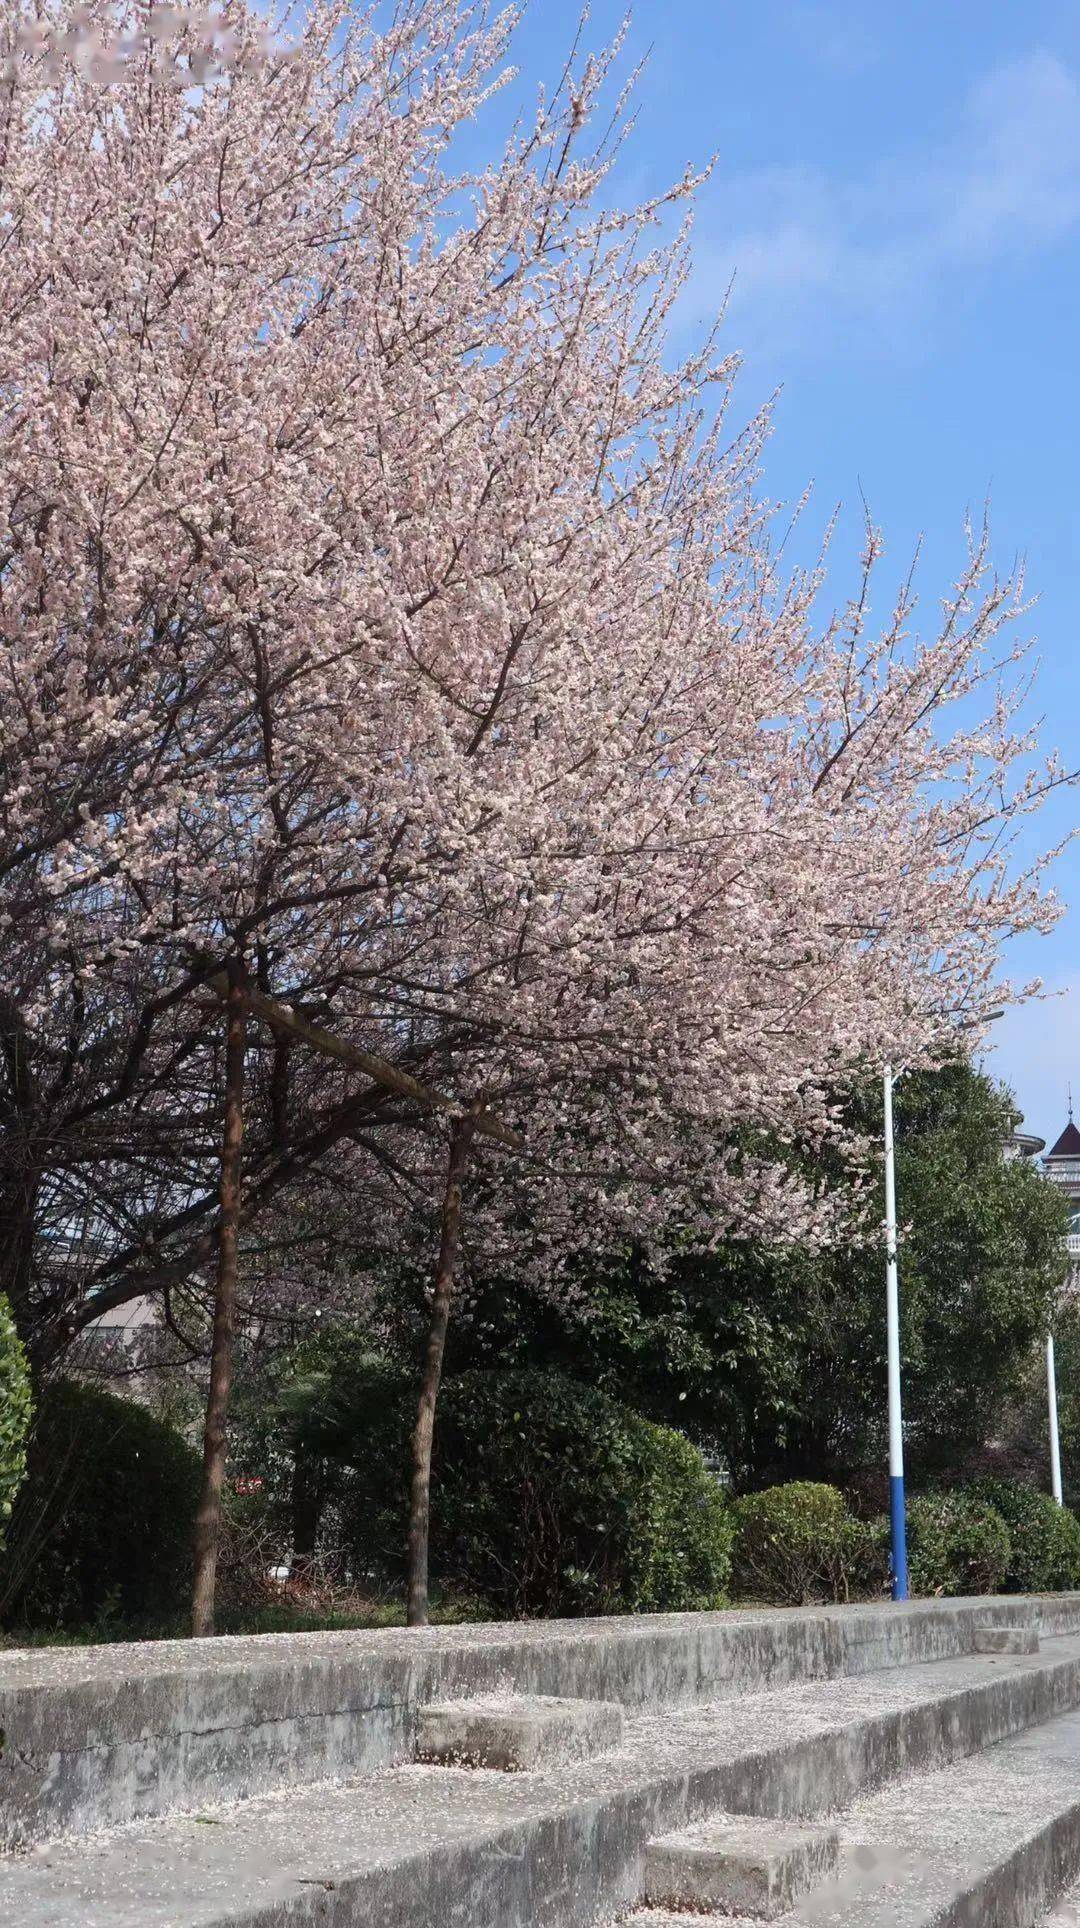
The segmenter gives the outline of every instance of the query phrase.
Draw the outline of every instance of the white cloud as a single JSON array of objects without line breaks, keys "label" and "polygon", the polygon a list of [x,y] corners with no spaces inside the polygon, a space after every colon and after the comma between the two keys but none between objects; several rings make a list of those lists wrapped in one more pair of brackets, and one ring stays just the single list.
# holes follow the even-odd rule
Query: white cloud
[{"label": "white cloud", "polygon": [[[947,284],[973,270],[1004,262],[1066,238],[1080,223],[1080,84],[1063,62],[1049,52],[1037,52],[984,76],[960,109],[955,130],[934,152],[891,156],[857,180],[843,180],[811,168],[768,169],[716,181],[701,215],[697,269],[687,299],[696,314],[716,307],[734,276],[730,311],[734,333],[745,343],[769,350],[821,345],[857,328],[879,340],[890,354],[925,329]],[[724,234],[723,241],[710,242],[710,227]]]}]

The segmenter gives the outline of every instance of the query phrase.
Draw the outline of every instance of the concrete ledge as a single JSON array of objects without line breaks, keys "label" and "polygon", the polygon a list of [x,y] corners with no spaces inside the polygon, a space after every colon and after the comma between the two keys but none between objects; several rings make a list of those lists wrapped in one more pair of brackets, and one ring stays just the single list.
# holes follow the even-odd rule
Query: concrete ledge
[{"label": "concrete ledge", "polygon": [[841,1856],[838,1877],[813,1893],[787,1917],[787,1928],[885,1928],[1007,1928],[1028,1928],[1042,1919],[1080,1868],[1080,1716],[1074,1713],[1018,1736],[952,1767],[859,1801],[839,1825]]},{"label": "concrete ledge", "polygon": [[835,1829],[724,1815],[649,1843],[646,1853],[645,1892],[648,1904],[704,1914],[718,1910],[729,1915],[741,1914],[772,1921],[789,1910],[803,1893],[837,1869],[840,1840]]},{"label": "concrete ledge", "polygon": [[647,1616],[520,1625],[257,1637],[0,1653],[0,1847],[12,1847],[70,1831],[84,1832],[200,1805],[371,1771],[412,1757],[420,1706],[470,1695],[512,1692],[619,1702],[629,1709],[695,1705],[788,1683],[836,1678],[972,1653],[975,1626],[1041,1623],[1045,1635],[1080,1630],[1080,1594],[787,1611]]},{"label": "concrete ledge", "polygon": [[974,1651],[979,1654],[1000,1655],[1035,1654],[1040,1651],[1040,1635],[1037,1627],[1001,1626],[997,1627],[977,1627],[974,1632]]},{"label": "concrete ledge", "polygon": [[429,1705],[419,1711],[416,1751],[418,1761],[435,1764],[486,1768],[507,1772],[525,1772],[591,1758],[617,1747],[623,1738],[624,1715],[621,1705],[550,1697],[519,1697],[503,1699],[481,1699]]},{"label": "concrete ledge", "polygon": [[[897,1804],[915,1798],[918,1771],[931,1772],[983,1746],[993,1773],[1000,1752],[992,1744],[1080,1702],[1080,1640],[1063,1642],[1061,1658],[1019,1658],[999,1664],[974,1657],[863,1680],[837,1680],[672,1717],[666,1712],[631,1716],[624,1747],[608,1756],[544,1773],[484,1776],[410,1765],[360,1784],[296,1791],[50,1847],[10,1861],[4,1875],[5,1917],[22,1928],[358,1928],[591,1928],[638,1903],[648,1842],[724,1811],[821,1818],[898,1775],[904,1779],[881,1800],[888,1830]],[[982,1793],[962,1802],[983,1868],[1001,1864],[1001,1838],[986,1844],[985,1810],[1003,1807],[1009,1831],[1022,1787]],[[943,1922],[943,1915],[900,1915],[879,1901],[873,1928]],[[966,1928],[1035,1920],[1036,1915],[973,1914],[948,1918]],[[957,1817],[935,1797],[929,1811],[953,1828]],[[943,1874],[952,1882],[955,1863],[950,1839]],[[1075,1797],[1076,1769],[1067,1761],[1068,1799]],[[1044,1739],[1033,1734],[1030,1745],[1040,1757]],[[1021,1838],[1033,1832],[1024,1815]]]}]

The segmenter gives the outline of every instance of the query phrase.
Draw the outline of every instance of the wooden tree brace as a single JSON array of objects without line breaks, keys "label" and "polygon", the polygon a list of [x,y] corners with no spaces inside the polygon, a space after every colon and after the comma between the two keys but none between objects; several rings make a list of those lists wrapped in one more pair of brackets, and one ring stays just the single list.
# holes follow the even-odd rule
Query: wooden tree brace
[{"label": "wooden tree brace", "polygon": [[[282,1030],[296,1036],[318,1053],[333,1058],[365,1073],[374,1083],[414,1101],[426,1110],[452,1115],[461,1113],[461,1103],[415,1078],[392,1062],[349,1043],[301,1017],[288,1006],[251,987],[248,993],[249,1009],[275,1030]],[[487,1112],[481,1112],[475,1124],[475,1133],[518,1152],[525,1149],[525,1139]],[[226,972],[217,972],[207,980],[219,999],[227,999],[229,982]]]}]

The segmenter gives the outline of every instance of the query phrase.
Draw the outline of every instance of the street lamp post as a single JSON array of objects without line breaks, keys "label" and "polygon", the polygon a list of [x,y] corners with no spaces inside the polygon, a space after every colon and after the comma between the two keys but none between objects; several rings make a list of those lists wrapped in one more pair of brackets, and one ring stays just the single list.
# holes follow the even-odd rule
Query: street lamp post
[{"label": "street lamp post", "polygon": [[899,1305],[895,1164],[893,1114],[893,1069],[890,1063],[884,1069],[884,1113],[888,1409],[891,1546],[891,1597],[896,1601],[907,1600],[908,1592],[900,1359]]},{"label": "street lamp post", "polygon": [[1063,1503],[1054,1346],[1053,1333],[1048,1331],[1046,1339],[1046,1358],[1051,1482],[1053,1498],[1060,1507]]},{"label": "street lamp post", "polygon": [[[899,1288],[898,1284],[896,1186],[893,1111],[893,1089],[900,1072],[895,1074],[891,1063],[885,1064],[883,1077],[886,1259],[886,1293],[890,1516],[891,1536],[891,1591],[894,1602],[908,1599],[908,1580],[900,1354]],[[959,1032],[977,1029],[1003,1016],[999,1008],[958,1024]],[[1051,1421],[1052,1446],[1055,1468],[1055,1497],[1060,1497],[1060,1467],[1057,1454],[1056,1395]],[[1048,1336],[1048,1366],[1052,1373],[1053,1339]]]}]

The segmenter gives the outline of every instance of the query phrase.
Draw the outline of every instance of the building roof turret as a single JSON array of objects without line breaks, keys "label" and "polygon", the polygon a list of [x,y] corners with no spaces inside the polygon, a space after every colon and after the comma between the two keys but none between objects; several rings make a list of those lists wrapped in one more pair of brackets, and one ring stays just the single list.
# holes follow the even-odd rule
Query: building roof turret
[{"label": "building roof turret", "polygon": [[1069,1158],[1074,1159],[1080,1157],[1080,1131],[1070,1116],[1069,1122],[1054,1145],[1046,1155],[1046,1161],[1056,1158]]}]

